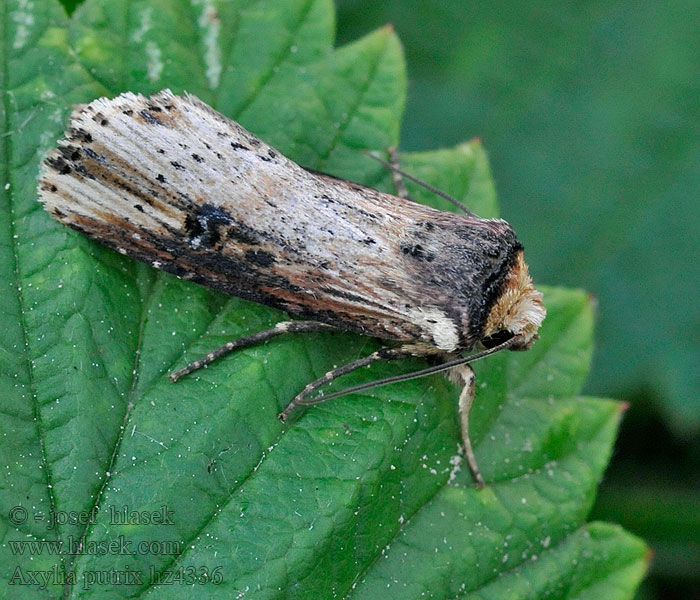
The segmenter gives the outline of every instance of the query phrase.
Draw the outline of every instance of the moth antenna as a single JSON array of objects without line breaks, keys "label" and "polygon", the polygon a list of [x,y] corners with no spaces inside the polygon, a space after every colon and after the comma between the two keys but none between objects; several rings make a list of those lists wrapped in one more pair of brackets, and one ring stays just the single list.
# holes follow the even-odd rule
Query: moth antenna
[{"label": "moth antenna", "polygon": [[471,211],[461,202],[452,196],[433,186],[409,174],[393,164],[385,160],[373,153],[368,151],[362,150],[362,153],[378,162],[390,170],[419,185],[429,191],[447,200],[460,209],[469,216],[476,217],[477,215]]},{"label": "moth antenna", "polygon": [[[320,401],[325,401],[372,388],[382,386],[393,383],[415,379],[442,372],[458,366],[469,364],[473,362],[506,349],[515,344],[519,341],[521,336],[514,336],[508,340],[492,348],[464,357],[416,371],[412,372],[388,377],[374,381],[364,383],[349,387],[345,389],[325,395],[318,396],[313,400]],[[308,404],[316,403],[312,401]]]}]

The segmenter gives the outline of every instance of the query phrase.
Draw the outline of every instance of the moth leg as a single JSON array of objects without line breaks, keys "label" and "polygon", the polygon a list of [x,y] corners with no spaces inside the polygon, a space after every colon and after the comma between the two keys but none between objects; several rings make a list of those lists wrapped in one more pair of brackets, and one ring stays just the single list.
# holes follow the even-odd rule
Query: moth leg
[{"label": "moth leg", "polygon": [[397,193],[397,196],[406,200],[412,200],[408,192],[400,167],[398,153],[396,147],[391,147],[387,149],[387,151],[389,158],[389,162],[391,166],[391,171],[393,183]]},{"label": "moth leg", "polygon": [[325,400],[323,395],[312,398],[307,397],[324,385],[341,376],[363,367],[379,361],[389,361],[399,359],[414,354],[410,351],[401,347],[395,348],[389,348],[385,347],[363,358],[353,361],[342,366],[331,370],[321,377],[310,383],[299,393],[294,397],[290,403],[278,416],[281,421],[285,421],[298,405],[309,405],[319,403]]},{"label": "moth leg", "polygon": [[485,483],[477,463],[473,450],[469,434],[469,425],[468,421],[469,413],[473,403],[475,395],[475,376],[474,372],[469,365],[463,365],[453,369],[453,374],[457,376],[461,381],[462,389],[458,403],[458,407],[461,425],[461,430],[464,449],[464,455],[477,488],[480,489],[484,487]]},{"label": "moth leg", "polygon": [[172,382],[177,381],[184,376],[210,363],[232,351],[260,343],[284,333],[304,333],[309,332],[332,331],[337,328],[327,324],[315,321],[284,321],[276,324],[273,328],[233,340],[216,349],[200,359],[190,363],[182,369],[171,372],[169,376]]}]

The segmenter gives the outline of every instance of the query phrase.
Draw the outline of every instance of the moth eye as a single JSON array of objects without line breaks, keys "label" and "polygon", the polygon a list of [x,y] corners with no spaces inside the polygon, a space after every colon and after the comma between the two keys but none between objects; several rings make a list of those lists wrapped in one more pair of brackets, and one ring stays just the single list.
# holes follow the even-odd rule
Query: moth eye
[{"label": "moth eye", "polygon": [[501,330],[489,336],[485,337],[481,339],[481,343],[486,349],[490,349],[499,345],[511,339],[515,334],[508,330]]}]

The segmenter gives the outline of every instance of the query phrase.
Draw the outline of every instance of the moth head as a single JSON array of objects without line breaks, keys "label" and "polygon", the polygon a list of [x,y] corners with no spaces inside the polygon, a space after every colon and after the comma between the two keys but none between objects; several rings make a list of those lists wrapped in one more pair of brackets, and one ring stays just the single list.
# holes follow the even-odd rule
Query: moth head
[{"label": "moth head", "polygon": [[546,310],[542,301],[542,294],[535,289],[521,250],[517,254],[516,259],[507,276],[500,294],[490,311],[482,335],[482,344],[488,348],[495,346],[513,337],[517,337],[518,341],[514,342],[509,349],[518,350],[527,350],[538,337],[538,330],[546,315]]}]

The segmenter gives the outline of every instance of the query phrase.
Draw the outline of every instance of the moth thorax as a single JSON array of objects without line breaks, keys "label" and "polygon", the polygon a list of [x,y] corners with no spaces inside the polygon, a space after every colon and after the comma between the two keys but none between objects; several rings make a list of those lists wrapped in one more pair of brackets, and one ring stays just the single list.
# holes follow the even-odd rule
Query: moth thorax
[{"label": "moth thorax", "polygon": [[546,310],[542,301],[542,294],[535,289],[521,250],[517,255],[516,259],[507,276],[500,294],[490,311],[483,332],[483,339],[504,332],[509,332],[520,337],[521,341],[510,348],[514,349],[526,349],[530,347],[537,335],[538,330],[546,315]]}]

